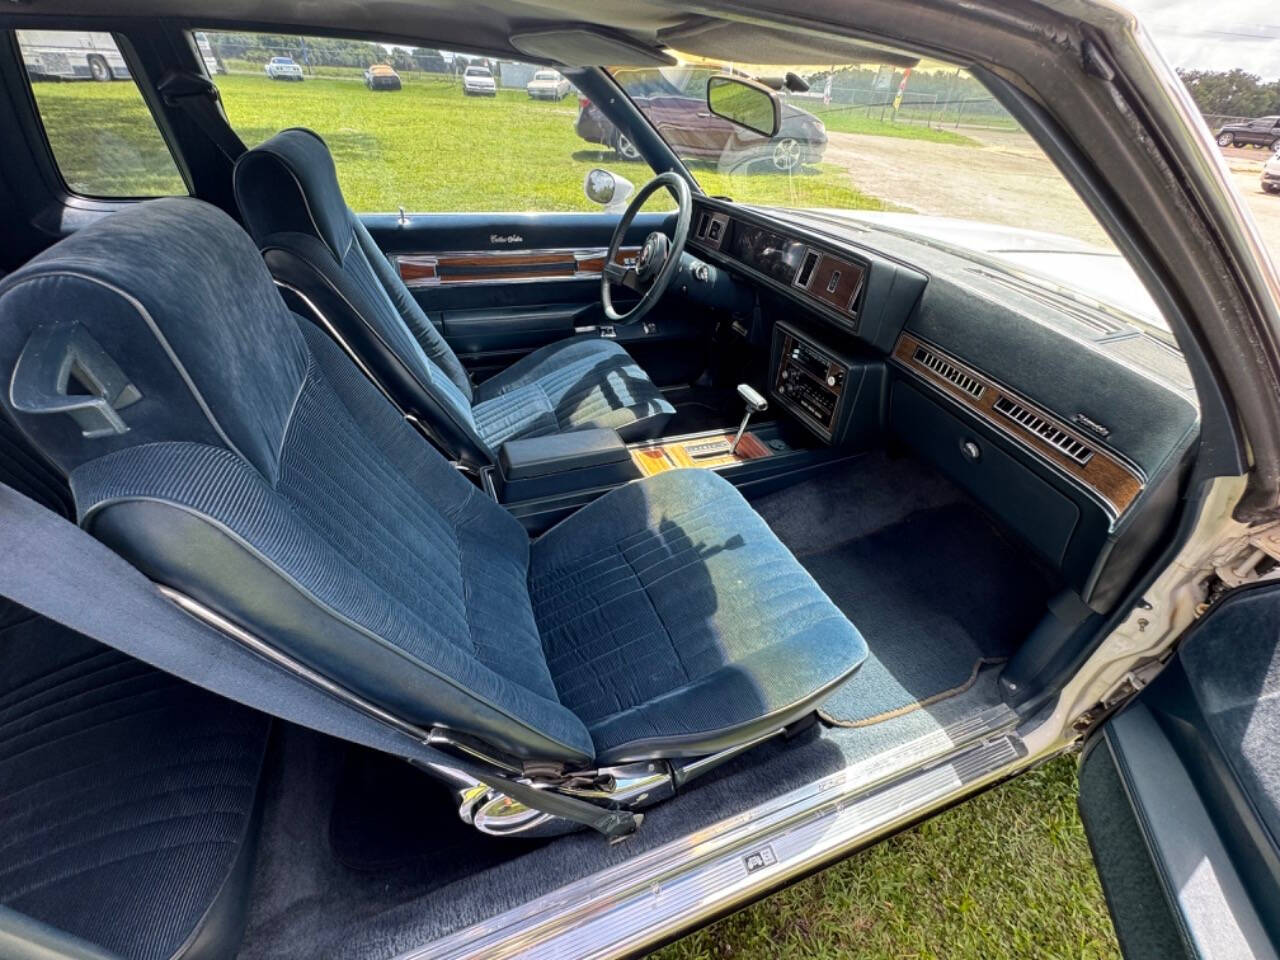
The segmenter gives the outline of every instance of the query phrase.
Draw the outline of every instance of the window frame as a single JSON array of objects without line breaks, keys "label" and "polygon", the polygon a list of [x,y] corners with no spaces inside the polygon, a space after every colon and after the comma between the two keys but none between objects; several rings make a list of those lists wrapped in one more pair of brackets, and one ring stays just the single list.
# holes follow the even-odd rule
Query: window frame
[{"label": "window frame", "polygon": [[76,191],[67,181],[59,163],[40,112],[39,105],[21,50],[18,31],[24,29],[58,30],[65,32],[82,32],[105,33],[110,37],[128,68],[130,76],[126,82],[132,83],[155,127],[156,133],[168,153],[175,172],[185,187],[187,197],[195,197],[191,174],[169,131],[163,116],[158,110],[152,86],[142,78],[147,77],[128,35],[102,26],[59,23],[33,25],[0,22],[0,29],[5,30],[19,82],[12,86],[22,101],[23,124],[33,156],[38,162],[56,195],[67,205],[87,204],[86,210],[106,212],[130,204],[184,194],[119,195],[106,196]]}]

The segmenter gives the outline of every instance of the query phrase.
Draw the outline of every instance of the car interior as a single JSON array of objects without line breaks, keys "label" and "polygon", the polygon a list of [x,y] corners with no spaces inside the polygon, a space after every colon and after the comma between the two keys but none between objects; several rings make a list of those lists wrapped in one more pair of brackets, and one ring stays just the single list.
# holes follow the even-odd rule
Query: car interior
[{"label": "car interior", "polygon": [[[301,124],[244,144],[226,121],[185,20],[108,24],[188,185],[187,195],[110,202],[68,191],[49,148],[15,35],[25,22],[6,11],[3,27],[0,285],[0,481],[117,553],[188,615],[439,752],[438,764],[391,755],[272,715],[270,692],[246,707],[5,600],[0,627],[0,933],[19,956],[219,957],[387,957],[437,942],[794,791],[839,776],[874,785],[921,758],[978,748],[1044,708],[1092,648],[1125,594],[1172,539],[1202,426],[1193,377],[1168,330],[875,218],[740,203],[702,191],[601,64],[652,67],[659,52],[584,28],[472,39],[470,45],[554,65],[645,153],[652,167],[626,211],[589,213],[355,212],[339,185],[342,154]],[[715,57],[746,28],[678,31],[681,48]],[[727,78],[765,101],[776,92],[750,79]],[[974,754],[974,776],[1009,758]]]}]

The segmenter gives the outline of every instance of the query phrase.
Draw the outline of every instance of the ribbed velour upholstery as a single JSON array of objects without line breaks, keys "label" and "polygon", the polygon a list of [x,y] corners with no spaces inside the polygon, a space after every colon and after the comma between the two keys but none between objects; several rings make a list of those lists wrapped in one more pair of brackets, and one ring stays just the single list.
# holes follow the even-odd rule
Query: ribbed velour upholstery
[{"label": "ribbed velour upholstery", "polygon": [[861,636],[732,486],[710,471],[686,470],[665,473],[619,489],[579,511],[534,543],[529,587],[544,649],[561,701],[588,724],[599,758],[629,759],[685,737],[702,737],[775,714],[848,676],[867,655]]},{"label": "ribbed velour upholstery", "polygon": [[239,928],[211,932],[205,921],[233,925],[242,908],[249,872],[239,858],[251,855],[255,803],[269,728],[267,718],[191,686],[19,608],[9,607],[0,617],[0,711],[0,904],[135,960],[167,960],[199,933],[221,937],[223,950],[234,948]]},{"label": "ribbed velour upholstery", "polygon": [[[616,427],[636,436],[653,436],[675,411],[619,344],[594,338],[558,342],[540,349],[473,391],[463,366],[342,197],[331,154],[319,135],[296,127],[280,133],[242,156],[235,167],[236,196],[248,227],[264,253],[282,251],[307,263],[330,289],[335,290],[408,375],[413,387],[438,401],[461,431],[491,455],[504,440],[589,427]],[[396,398],[404,410],[420,414],[432,408],[408,396]],[[395,395],[397,387],[388,380],[383,386]]]},{"label": "ribbed velour upholstery", "polygon": [[[66,417],[25,417],[24,425],[38,445],[58,450],[83,524],[154,579],[175,586],[389,710],[416,722],[466,730],[521,756],[584,765],[598,756],[695,754],[721,748],[803,715],[865,656],[861,639],[728,483],[709,471],[680,471],[628,485],[603,497],[531,545],[522,527],[423,440],[323,332],[286,311],[250,241],[220,211],[192,199],[151,201],[90,226],[65,243],[77,258],[87,248],[98,252],[81,266],[89,276],[120,275],[141,291],[166,288],[160,277],[185,270],[166,250],[199,248],[207,298],[136,301],[131,312],[108,309],[120,296],[58,273],[58,250],[0,283],[0,327],[8,366],[41,316],[51,323],[82,322],[150,398],[120,412],[130,430],[121,437],[68,443]],[[220,405],[205,413],[194,401],[197,385],[237,411],[244,399],[213,380],[244,375],[250,361],[239,353],[257,356],[256,415],[236,411],[235,422],[280,425],[265,469],[231,443],[209,436]],[[175,345],[213,322],[227,330],[216,357],[176,349],[187,365],[153,348],[160,336]],[[151,251],[116,241],[150,236]],[[38,314],[27,292],[38,286],[44,296]],[[172,408],[159,418],[143,403]]]},{"label": "ribbed velour upholstery", "polygon": [[495,449],[508,439],[591,428],[611,428],[624,431],[639,421],[667,420],[675,411],[623,347],[615,342],[591,337],[582,337],[554,343],[533,352],[476,388],[473,414],[478,431],[487,444]]}]

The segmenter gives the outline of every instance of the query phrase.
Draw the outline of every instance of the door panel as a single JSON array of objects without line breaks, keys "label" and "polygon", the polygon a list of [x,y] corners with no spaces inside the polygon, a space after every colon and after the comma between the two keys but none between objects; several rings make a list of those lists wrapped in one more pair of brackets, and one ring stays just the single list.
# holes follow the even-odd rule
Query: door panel
[{"label": "door panel", "polygon": [[[506,367],[534,349],[582,333],[599,333],[606,323],[600,301],[600,277],[606,249],[619,218],[615,213],[564,213],[560,214],[415,214],[402,223],[395,215],[366,215],[361,217],[375,241],[391,259],[413,295],[478,382]],[[650,326],[619,327],[613,332],[658,385],[687,382],[705,369],[708,332],[702,314],[670,294],[647,316]],[[644,213],[637,216],[623,241],[622,255],[638,248],[649,231],[669,227],[674,214]]]},{"label": "door panel", "polygon": [[1081,771],[1081,809],[1125,957],[1276,957],[1280,934],[1280,720],[1280,585],[1268,585],[1237,593],[1223,601],[1190,631],[1176,657],[1134,703],[1104,725],[1100,735],[1089,741]]}]

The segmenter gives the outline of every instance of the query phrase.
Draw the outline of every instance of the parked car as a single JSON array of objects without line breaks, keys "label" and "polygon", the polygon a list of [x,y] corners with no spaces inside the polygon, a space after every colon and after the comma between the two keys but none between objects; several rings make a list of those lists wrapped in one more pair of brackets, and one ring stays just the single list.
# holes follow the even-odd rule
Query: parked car
[{"label": "parked car", "polygon": [[364,84],[371,91],[385,90],[396,91],[402,88],[401,76],[389,65],[383,64],[376,64],[371,66],[364,71]]},{"label": "parked car", "polygon": [[[619,70],[616,75],[636,104],[680,156],[791,173],[821,160],[828,141],[824,123],[816,116],[783,100],[781,107],[781,125],[775,137],[764,138],[707,111],[706,80],[721,72],[708,69],[685,71],[679,85],[661,69],[629,70]],[[580,97],[575,129],[583,140],[612,147],[621,159],[633,161],[641,156],[628,136],[617,128],[587,97]]]},{"label": "parked car", "polygon": [[1260,185],[1263,192],[1270,193],[1280,192],[1280,153],[1273,153],[1264,164],[1260,180]]},{"label": "parked car", "polygon": [[273,80],[280,80],[301,82],[304,78],[302,68],[290,56],[277,56],[270,59],[265,66],[266,75]]},{"label": "parked car", "polygon": [[567,96],[570,90],[570,82],[555,70],[539,70],[534,75],[532,80],[525,86],[529,97],[533,99],[544,99],[558,101]]},{"label": "parked car", "polygon": [[1266,147],[1274,150],[1280,146],[1280,116],[1266,116],[1256,119],[1238,123],[1225,124],[1219,130],[1216,137],[1218,144],[1223,147],[1249,145]]},{"label": "parked car", "polygon": [[491,72],[488,68],[480,66],[470,66],[465,69],[462,80],[464,94],[470,96],[475,95],[496,96],[496,82]]}]

